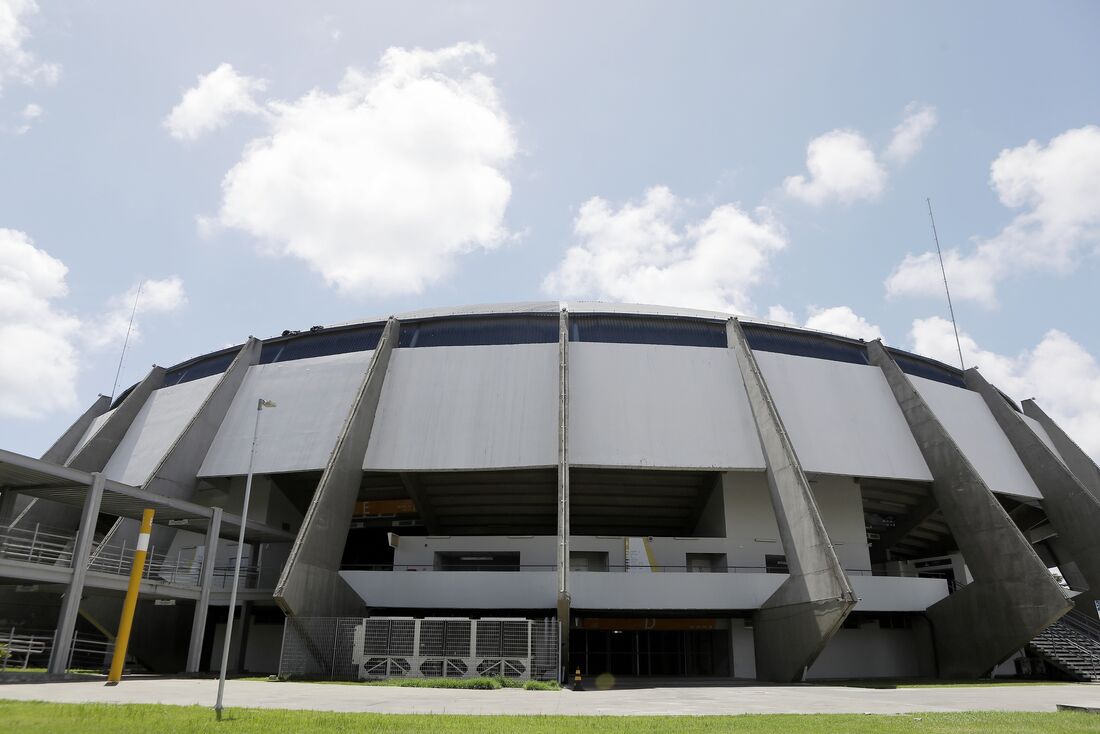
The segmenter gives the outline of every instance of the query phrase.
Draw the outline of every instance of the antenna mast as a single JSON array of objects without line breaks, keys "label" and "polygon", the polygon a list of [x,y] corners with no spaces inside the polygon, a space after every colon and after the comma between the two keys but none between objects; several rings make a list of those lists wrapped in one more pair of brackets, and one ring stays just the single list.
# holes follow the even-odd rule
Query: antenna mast
[{"label": "antenna mast", "polygon": [[942,274],[943,280],[958,352],[961,369],[965,370],[965,366],[961,346],[957,324],[953,308],[941,247],[939,241],[931,205],[930,198],[926,198],[929,214],[931,224]]},{"label": "antenna mast", "polygon": [[131,332],[135,316],[143,285],[143,281],[140,281],[138,287],[123,346],[111,394],[110,400],[113,403],[123,362]]}]

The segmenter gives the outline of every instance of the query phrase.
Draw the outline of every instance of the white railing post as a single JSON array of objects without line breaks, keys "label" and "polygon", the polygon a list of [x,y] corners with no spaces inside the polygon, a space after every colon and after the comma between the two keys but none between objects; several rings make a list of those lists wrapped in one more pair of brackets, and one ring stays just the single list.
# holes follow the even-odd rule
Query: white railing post
[{"label": "white railing post", "polygon": [[34,533],[33,533],[30,547],[28,551],[28,562],[34,562],[34,552],[37,539],[39,531],[40,523],[36,523]]}]

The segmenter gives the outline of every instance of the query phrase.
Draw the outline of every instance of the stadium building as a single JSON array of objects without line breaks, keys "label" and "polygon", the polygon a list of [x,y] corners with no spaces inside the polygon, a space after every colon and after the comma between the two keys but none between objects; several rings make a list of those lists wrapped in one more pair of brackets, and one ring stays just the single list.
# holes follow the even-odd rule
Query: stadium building
[{"label": "stadium building", "polygon": [[[230,659],[237,670],[338,675],[336,658],[355,675],[474,674],[516,660],[516,675],[705,676],[786,682],[806,678],[977,677],[1022,654],[1078,679],[1092,677],[1100,562],[1100,469],[1032,400],[1018,406],[972,368],[965,371],[885,345],[715,313],[645,306],[550,302],[421,311],[375,321],[286,333],[153,370],[114,400],[99,398],[39,460],[0,450],[0,642],[9,629],[15,651],[33,630],[53,630],[48,649],[51,671],[71,666],[83,639],[112,638],[142,508],[157,510],[131,651],[137,663],[157,672],[211,670],[220,659],[236,540],[243,521],[246,565]],[[239,516],[249,469],[254,477],[247,520]]]}]

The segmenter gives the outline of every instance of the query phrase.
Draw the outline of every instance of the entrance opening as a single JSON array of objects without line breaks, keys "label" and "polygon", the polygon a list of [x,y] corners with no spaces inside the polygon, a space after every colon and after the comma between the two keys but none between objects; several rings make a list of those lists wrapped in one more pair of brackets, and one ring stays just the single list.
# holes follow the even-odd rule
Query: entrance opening
[{"label": "entrance opening", "polygon": [[[687,677],[718,676],[727,677],[731,674],[729,629],[580,629],[574,628],[570,635],[570,669],[580,668],[584,676],[597,676],[604,673],[620,676],[682,676]],[[639,622],[653,622],[656,620],[631,620]]]}]

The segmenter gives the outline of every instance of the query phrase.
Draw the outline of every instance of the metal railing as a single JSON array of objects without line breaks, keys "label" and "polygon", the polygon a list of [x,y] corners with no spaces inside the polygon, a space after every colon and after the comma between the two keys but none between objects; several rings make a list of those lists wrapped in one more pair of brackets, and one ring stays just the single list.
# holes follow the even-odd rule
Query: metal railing
[{"label": "metal railing", "polygon": [[[393,564],[343,564],[340,570],[350,570],[396,572],[513,572],[556,571],[556,566],[552,564],[532,564],[440,566],[433,564]],[[680,565],[630,566],[622,565],[612,565],[597,568],[569,569],[573,573],[628,573],[632,572],[665,573],[789,573],[786,569],[770,568],[763,566],[727,566],[707,567]],[[870,576],[875,575],[871,569],[844,569],[849,576]]]},{"label": "metal railing", "polygon": [[[0,558],[39,564],[71,568],[77,534],[36,524],[33,528],[0,527]],[[149,546],[141,578],[151,582],[190,587],[200,587],[203,564],[203,560],[194,549],[182,550],[171,556],[156,552],[156,546]],[[123,576],[129,575],[137,548],[124,541],[118,544],[105,544],[100,538],[89,555],[87,570]],[[241,571],[241,589],[274,588],[281,568],[244,565]],[[226,589],[232,584],[233,565],[216,565],[213,570],[213,587]]]},{"label": "metal railing", "polygon": [[[24,629],[13,627],[6,629],[6,634],[0,634],[0,643],[7,648],[9,656],[0,661],[0,671],[16,670],[26,670],[31,667],[46,667],[53,649],[55,632],[51,630]],[[66,669],[105,669],[109,663],[114,647],[114,642],[102,635],[88,633],[75,632],[66,665]]]}]

